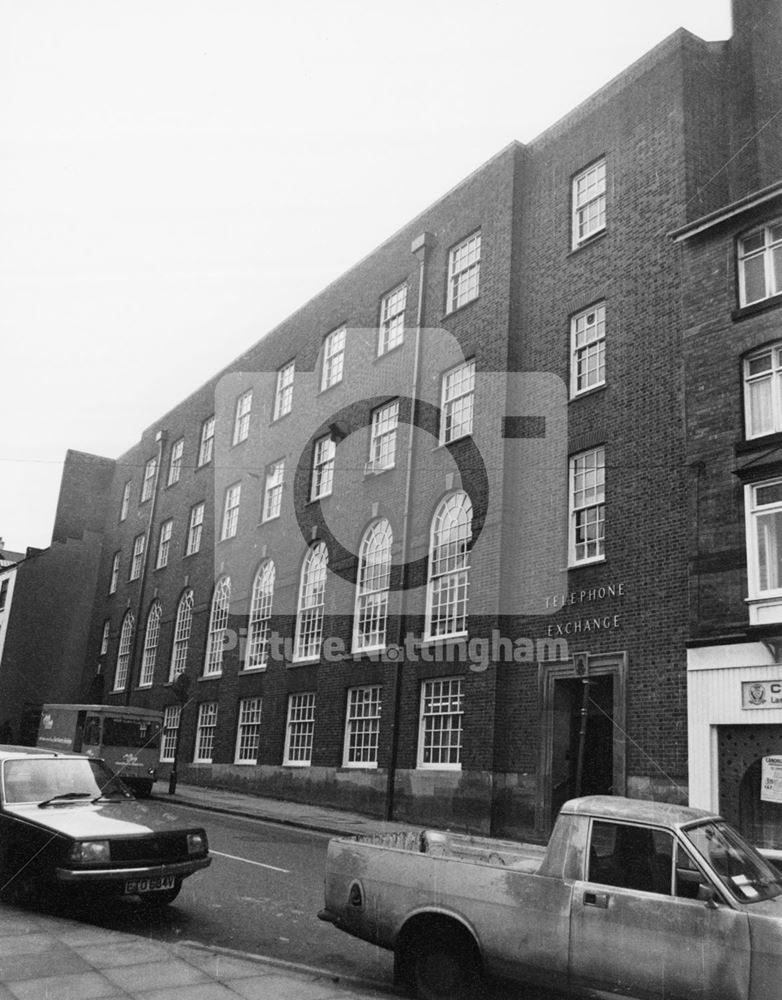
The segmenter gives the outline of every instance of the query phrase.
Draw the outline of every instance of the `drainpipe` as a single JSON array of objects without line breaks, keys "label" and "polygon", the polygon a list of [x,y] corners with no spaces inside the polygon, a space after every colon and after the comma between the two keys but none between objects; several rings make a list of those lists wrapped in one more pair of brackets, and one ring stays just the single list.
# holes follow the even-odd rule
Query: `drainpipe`
[{"label": "drainpipe", "polygon": [[427,274],[427,252],[433,247],[434,239],[431,233],[423,232],[412,243],[411,252],[417,256],[419,264],[419,277],[414,349],[414,360],[410,398],[410,411],[406,457],[401,549],[402,573],[397,641],[400,656],[396,663],[392,723],[391,751],[387,775],[385,819],[393,820],[394,810],[395,783],[398,755],[402,684],[404,665],[401,650],[406,648],[405,637],[407,618],[407,591],[409,583],[409,525],[412,499],[415,420],[419,393],[422,341],[422,326],[425,308],[425,294]]},{"label": "drainpipe", "polygon": [[138,639],[143,626],[142,618],[144,605],[144,598],[150,555],[152,548],[152,532],[158,497],[164,444],[167,436],[165,431],[161,430],[156,433],[157,453],[157,460],[155,476],[147,523],[144,553],[139,584],[137,625],[134,629],[130,661],[125,693],[125,704],[130,706],[133,687],[133,681],[138,645]]}]

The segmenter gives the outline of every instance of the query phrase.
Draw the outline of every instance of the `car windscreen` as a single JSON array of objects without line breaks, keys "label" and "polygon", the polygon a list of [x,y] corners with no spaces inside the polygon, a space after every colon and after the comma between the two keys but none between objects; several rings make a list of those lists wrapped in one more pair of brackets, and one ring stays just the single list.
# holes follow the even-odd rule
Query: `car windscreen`
[{"label": "car windscreen", "polygon": [[159,749],[160,724],[155,720],[137,720],[114,717],[105,717],[103,721],[103,745],[109,747],[147,748],[154,750]]},{"label": "car windscreen", "polygon": [[39,758],[5,760],[3,767],[3,795],[5,803],[12,804],[31,802],[40,803],[54,799],[69,800],[118,797],[125,798],[131,796],[126,787],[101,761],[76,758]]},{"label": "car windscreen", "polygon": [[725,822],[708,821],[686,829],[684,833],[700,854],[710,865],[732,896],[745,903],[774,898],[782,893],[782,876],[730,826]]}]

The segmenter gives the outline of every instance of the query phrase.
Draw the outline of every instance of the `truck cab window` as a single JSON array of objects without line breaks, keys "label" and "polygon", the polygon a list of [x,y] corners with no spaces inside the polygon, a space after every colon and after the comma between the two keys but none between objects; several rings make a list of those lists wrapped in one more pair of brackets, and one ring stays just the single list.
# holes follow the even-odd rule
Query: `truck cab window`
[{"label": "truck cab window", "polygon": [[641,891],[672,895],[672,874],[673,840],[668,832],[625,824],[602,821],[594,821],[592,825],[588,879],[593,882]]}]

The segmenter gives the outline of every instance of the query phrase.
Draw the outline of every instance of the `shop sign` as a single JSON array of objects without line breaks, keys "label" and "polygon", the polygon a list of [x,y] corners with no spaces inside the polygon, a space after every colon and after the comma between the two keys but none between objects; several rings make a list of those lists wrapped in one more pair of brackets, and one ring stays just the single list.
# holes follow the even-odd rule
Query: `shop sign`
[{"label": "shop sign", "polygon": [[762,801],[782,803],[782,756],[769,756],[762,759],[761,796]]},{"label": "shop sign", "polygon": [[742,683],[742,709],[765,709],[782,708],[782,679],[773,681],[754,681]]}]

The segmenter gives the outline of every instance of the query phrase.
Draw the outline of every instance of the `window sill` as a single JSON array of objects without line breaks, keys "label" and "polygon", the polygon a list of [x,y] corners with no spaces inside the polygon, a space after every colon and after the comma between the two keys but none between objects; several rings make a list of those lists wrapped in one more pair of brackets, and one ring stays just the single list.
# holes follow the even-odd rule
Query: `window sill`
[{"label": "window sill", "polygon": [[284,761],[282,766],[289,768],[307,768],[311,767],[311,761],[304,762]]},{"label": "window sill", "polygon": [[[387,357],[400,350],[404,346],[405,340],[404,333],[402,339],[396,344],[381,353],[377,353],[374,359],[373,363],[378,363]],[[405,327],[405,332],[407,331],[407,327]]]},{"label": "window sill", "polygon": [[607,385],[605,381],[601,383],[570,395],[569,400],[571,403],[584,398],[588,397],[605,390]]},{"label": "window sill", "polygon": [[339,769],[352,772],[357,771],[375,771],[379,769],[377,763],[343,763]]},{"label": "window sill", "polygon": [[257,766],[257,760],[234,760],[233,765],[242,767]]},{"label": "window sill", "polygon": [[214,673],[200,675],[197,679],[198,683],[207,681],[218,680],[223,676],[222,670]]},{"label": "window sill", "polygon": [[288,665],[289,668],[316,664],[320,663],[320,654],[316,655],[318,656],[302,658],[304,657],[293,657]]},{"label": "window sill", "polygon": [[775,447],[782,445],[782,431],[777,431],[736,442],[734,451],[737,455],[747,453],[756,450],[760,451]]},{"label": "window sill", "polygon": [[782,592],[775,595],[759,598],[747,598],[746,602],[748,606],[750,626],[758,626],[782,624]]},{"label": "window sill", "polygon": [[396,464],[389,465],[381,468],[375,469],[367,470],[366,466],[371,464],[371,462],[367,462],[365,466],[364,476],[364,480],[370,480],[382,476],[386,473],[394,471],[396,468]]},{"label": "window sill", "polygon": [[237,672],[238,676],[243,676],[249,674],[256,674],[263,673],[267,672],[267,664],[262,666],[258,666],[243,668]]},{"label": "window sill", "polygon": [[782,304],[782,293],[777,294],[750,304],[738,307],[731,312],[731,319],[734,321],[740,321],[771,309],[779,308]]},{"label": "window sill", "polygon": [[607,235],[608,229],[605,225],[602,229],[590,235],[571,247],[571,248],[567,255],[569,257],[580,252],[582,250],[593,245],[598,242]]},{"label": "window sill", "polygon": [[435,771],[439,772],[444,771],[459,772],[463,769],[461,764],[427,764],[419,762],[416,766],[416,770]]},{"label": "window sill", "polygon": [[443,321],[451,318],[462,312],[472,306],[476,302],[480,300],[480,293],[467,302],[452,309],[444,312],[441,318]]},{"label": "window sill", "polygon": [[606,555],[601,556],[574,562],[569,562],[567,568],[569,570],[577,570],[583,567],[598,565],[606,562]]}]

